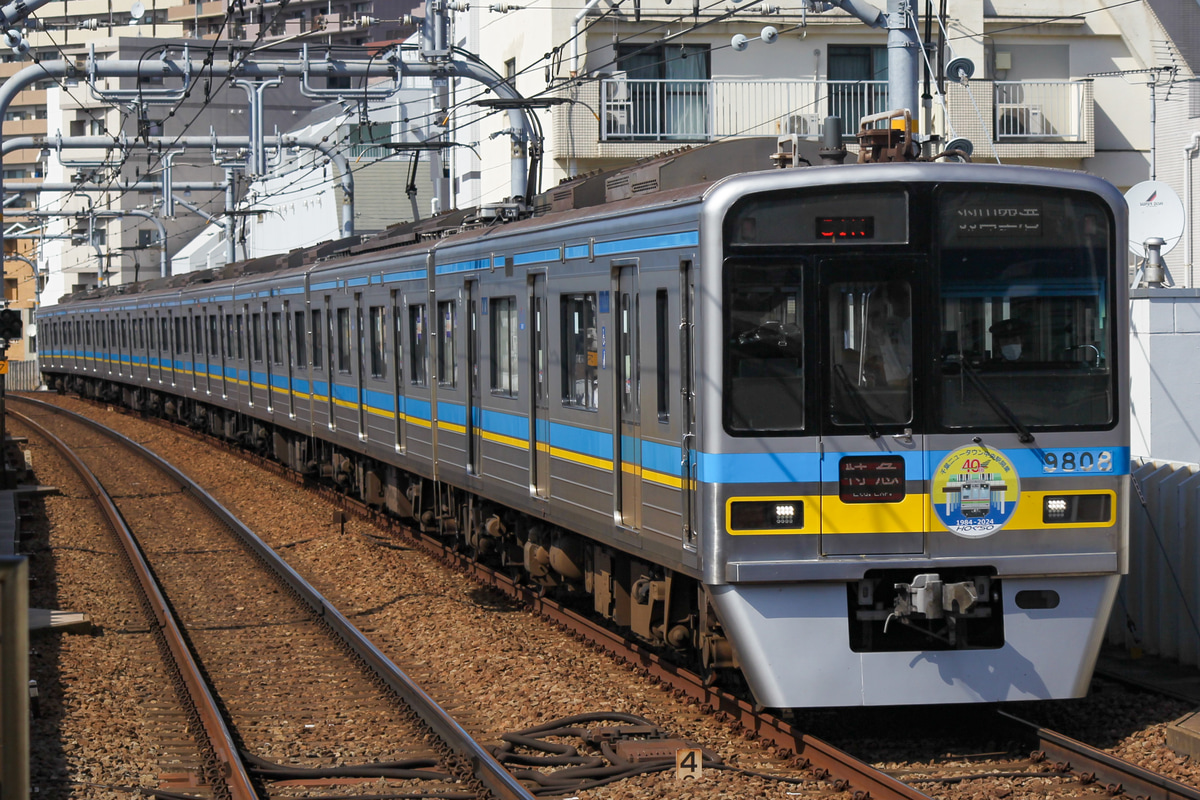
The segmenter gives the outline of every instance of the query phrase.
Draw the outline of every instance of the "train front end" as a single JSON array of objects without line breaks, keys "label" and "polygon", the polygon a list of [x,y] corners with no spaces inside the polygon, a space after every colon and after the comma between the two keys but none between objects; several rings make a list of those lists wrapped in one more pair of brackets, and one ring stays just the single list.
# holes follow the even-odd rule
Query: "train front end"
[{"label": "train front end", "polygon": [[704,581],[719,627],[759,703],[777,707],[983,702],[1078,697],[1086,692],[1126,558],[1129,472],[1128,351],[1124,203],[1114,187],[1090,176],[1031,168],[915,163],[801,169],[738,177],[712,190],[702,219],[702,291],[697,291],[697,374],[713,377],[699,383],[696,482]]}]

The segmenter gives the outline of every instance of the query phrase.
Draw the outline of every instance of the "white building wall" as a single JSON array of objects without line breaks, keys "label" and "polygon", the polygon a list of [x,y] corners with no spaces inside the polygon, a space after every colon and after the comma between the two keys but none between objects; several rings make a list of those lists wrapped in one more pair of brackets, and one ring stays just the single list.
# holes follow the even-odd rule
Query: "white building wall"
[{"label": "white building wall", "polygon": [[1133,426],[1131,448],[1134,456],[1189,463],[1200,463],[1200,416],[1197,412],[1197,401],[1200,396],[1200,370],[1193,367],[1200,355],[1200,289],[1134,289],[1131,307],[1131,354],[1130,395]]}]

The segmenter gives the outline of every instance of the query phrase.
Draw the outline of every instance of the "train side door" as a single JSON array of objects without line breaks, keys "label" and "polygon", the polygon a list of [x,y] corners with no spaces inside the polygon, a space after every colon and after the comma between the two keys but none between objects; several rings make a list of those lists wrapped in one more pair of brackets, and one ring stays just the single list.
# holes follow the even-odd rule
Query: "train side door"
[{"label": "train side door", "polygon": [[682,261],[680,265],[680,322],[679,327],[682,416],[681,435],[681,488],[684,548],[690,551],[696,551],[696,477],[695,396],[693,343],[694,339],[694,271],[691,261]]},{"label": "train side door", "polygon": [[546,281],[546,273],[531,274],[529,310],[528,314],[530,335],[529,384],[532,388],[529,441],[531,446],[530,466],[531,490],[537,498],[547,499],[550,495],[550,448],[549,438],[548,331]]},{"label": "train side door", "polygon": [[824,260],[820,266],[820,325],[823,449],[821,463],[822,506],[821,551],[824,555],[911,554],[924,553],[928,480],[922,437],[913,435],[915,408],[913,344],[916,263],[891,257],[868,262],[848,258]]},{"label": "train side door", "polygon": [[619,414],[619,436],[614,448],[614,457],[616,478],[617,516],[623,526],[636,530],[641,528],[641,449],[640,366],[638,266],[634,264],[614,264],[616,327],[616,404]]},{"label": "train side door", "polygon": [[399,290],[393,289],[390,294],[393,316],[392,336],[393,352],[393,395],[395,399],[394,430],[394,446],[397,453],[405,453],[405,405],[404,354],[403,335],[406,306],[403,301],[403,297]]},{"label": "train side door", "polygon": [[467,467],[469,474],[480,475],[481,441],[481,426],[479,417],[481,413],[480,376],[479,361],[480,357],[479,326],[479,294],[478,281],[473,280],[466,282],[467,321],[468,327],[467,344],[467,379],[468,383],[466,424],[467,430]]}]

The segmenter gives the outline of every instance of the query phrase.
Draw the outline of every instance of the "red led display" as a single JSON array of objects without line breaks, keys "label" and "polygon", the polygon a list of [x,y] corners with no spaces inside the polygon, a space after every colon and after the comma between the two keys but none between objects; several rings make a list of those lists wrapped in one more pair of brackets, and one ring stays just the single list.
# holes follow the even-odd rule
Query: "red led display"
[{"label": "red led display", "polygon": [[874,237],[874,217],[817,217],[816,222],[816,232],[818,240],[826,241],[855,240],[870,239]]}]

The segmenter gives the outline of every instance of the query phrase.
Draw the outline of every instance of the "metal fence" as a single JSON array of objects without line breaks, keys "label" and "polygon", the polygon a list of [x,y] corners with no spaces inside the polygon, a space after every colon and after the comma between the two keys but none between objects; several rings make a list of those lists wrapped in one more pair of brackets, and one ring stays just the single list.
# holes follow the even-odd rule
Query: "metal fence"
[{"label": "metal fence", "polygon": [[1085,95],[1083,83],[1067,81],[1035,82],[1006,82],[996,81],[994,87],[995,141],[1055,141],[1074,142],[1083,141],[1085,137]]},{"label": "metal fence", "polygon": [[20,361],[9,361],[9,370],[5,380],[5,390],[20,391],[35,391],[41,384],[39,362],[35,359]]},{"label": "metal fence", "polygon": [[1131,467],[1133,492],[1130,504],[1130,573],[1124,578],[1107,634],[1109,643],[1129,649],[1139,648],[1146,653],[1188,665],[1200,665],[1200,469],[1192,465],[1134,459]]}]

